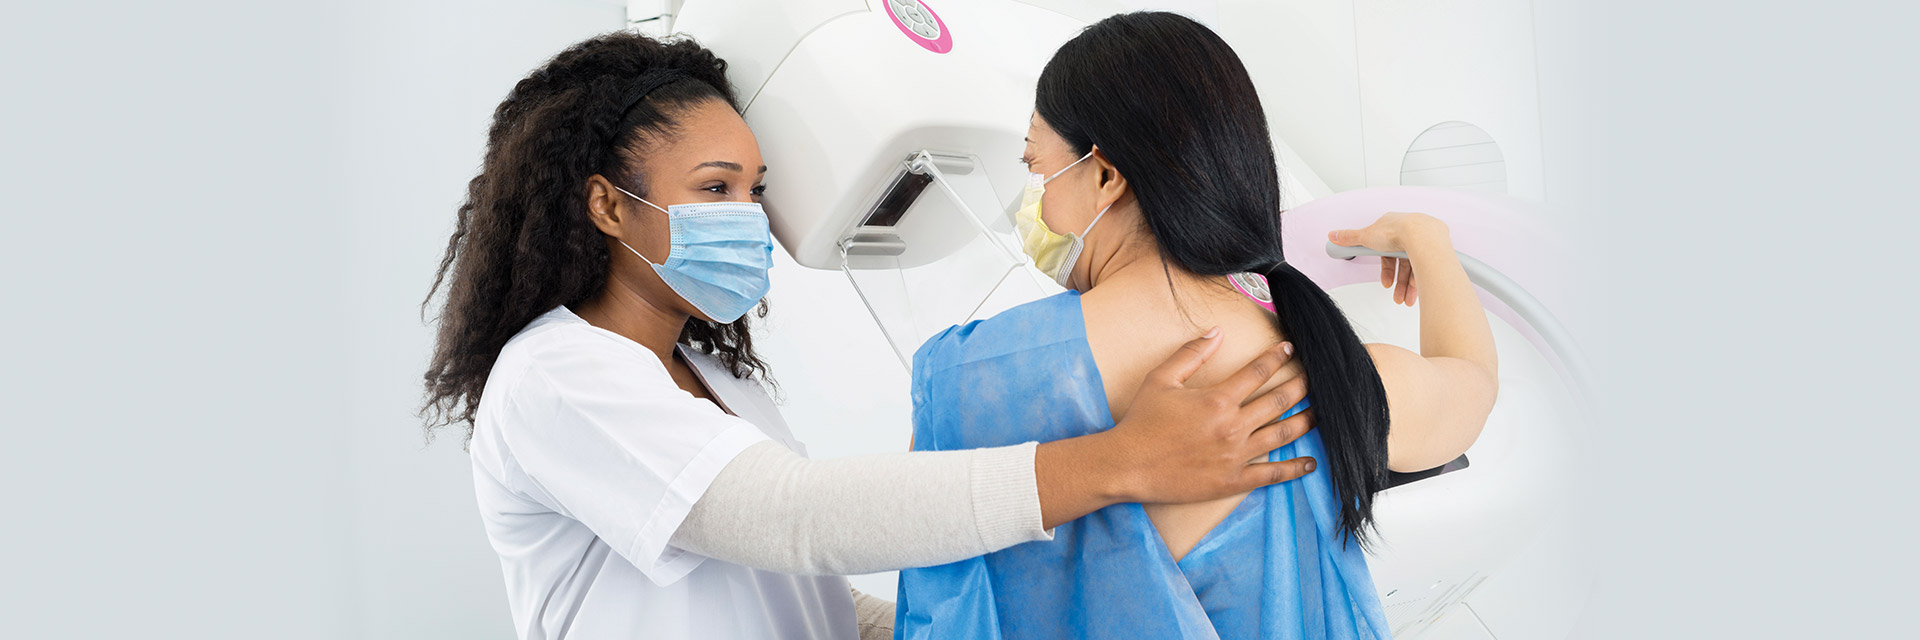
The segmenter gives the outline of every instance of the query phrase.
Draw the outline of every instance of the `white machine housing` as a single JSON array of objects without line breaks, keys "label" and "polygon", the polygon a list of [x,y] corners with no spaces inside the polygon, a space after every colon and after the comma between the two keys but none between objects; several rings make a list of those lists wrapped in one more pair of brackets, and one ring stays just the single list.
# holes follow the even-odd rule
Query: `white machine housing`
[{"label": "white machine housing", "polygon": [[[979,157],[996,200],[974,203],[983,224],[1001,225],[1000,215],[1026,179],[1019,161],[1031,106],[1034,80],[1051,52],[1085,25],[1053,12],[1015,2],[992,0],[944,3],[937,14],[953,44],[949,53],[934,53],[906,35],[884,8],[876,10],[857,0],[824,0],[774,3],[696,2],[684,7],[675,29],[694,35],[729,61],[731,78],[745,103],[744,116],[757,135],[768,167],[766,204],[776,239],[802,266],[841,269],[841,242],[857,232],[899,172],[901,163],[921,150]],[[896,235],[907,249],[901,257],[907,267],[943,258],[968,224],[925,208],[908,210],[893,224],[869,226],[868,232]]]}]

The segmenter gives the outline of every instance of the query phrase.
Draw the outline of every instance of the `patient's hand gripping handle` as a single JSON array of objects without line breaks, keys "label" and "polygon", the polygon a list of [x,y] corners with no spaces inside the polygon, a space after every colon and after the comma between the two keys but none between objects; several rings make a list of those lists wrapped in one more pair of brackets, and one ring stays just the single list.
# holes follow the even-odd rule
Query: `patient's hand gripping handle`
[{"label": "patient's hand gripping handle", "polygon": [[[1455,251],[1456,255],[1471,282],[1509,307],[1524,321],[1535,330],[1564,365],[1574,384],[1575,392],[1583,397],[1589,395],[1591,378],[1585,358],[1570,334],[1549,310],[1517,283],[1490,266],[1462,252]],[[1406,252],[1383,252],[1356,246],[1343,246],[1328,242],[1326,246],[1327,255],[1337,259],[1348,260],[1363,256],[1408,259]]]}]

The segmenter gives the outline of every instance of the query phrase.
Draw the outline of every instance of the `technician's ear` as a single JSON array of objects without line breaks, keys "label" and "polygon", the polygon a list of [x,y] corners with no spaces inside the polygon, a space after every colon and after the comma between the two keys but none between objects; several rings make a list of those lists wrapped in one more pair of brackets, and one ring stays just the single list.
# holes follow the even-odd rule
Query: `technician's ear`
[{"label": "technician's ear", "polygon": [[1119,201],[1127,193],[1129,186],[1127,180],[1119,171],[1106,157],[1103,152],[1096,147],[1094,157],[1089,160],[1095,164],[1098,175],[1098,188],[1100,208],[1104,209]]},{"label": "technician's ear", "polygon": [[595,226],[606,235],[616,238],[622,238],[621,224],[628,205],[626,197],[601,175],[595,174],[586,179],[585,194],[589,216]]}]

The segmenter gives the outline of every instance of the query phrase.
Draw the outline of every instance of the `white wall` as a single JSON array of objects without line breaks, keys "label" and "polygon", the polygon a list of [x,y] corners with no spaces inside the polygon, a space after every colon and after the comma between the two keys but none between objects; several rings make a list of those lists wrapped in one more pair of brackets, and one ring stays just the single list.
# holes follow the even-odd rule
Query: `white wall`
[{"label": "white wall", "polygon": [[179,3],[10,3],[0,30],[0,55],[7,66],[0,151],[0,273],[5,273],[0,416],[6,435],[0,466],[7,492],[0,594],[8,635],[19,637],[344,637],[354,633],[346,436],[348,372],[341,190],[333,95],[339,85],[337,15],[318,15],[292,4]]},{"label": "white wall", "polygon": [[9,8],[0,44],[8,61],[1,264],[6,274],[4,419],[9,446],[0,449],[10,499],[0,560],[10,576],[0,588],[10,636],[31,637],[355,638],[512,638],[498,565],[481,532],[458,435],[424,447],[414,411],[430,338],[417,313],[466,181],[477,168],[490,111],[516,79],[567,44],[622,24],[620,2],[463,1],[367,2],[344,6],[301,3],[41,3]]},{"label": "white wall", "polygon": [[533,0],[420,0],[412,2],[361,2],[346,13],[339,111],[343,157],[339,207],[331,217],[344,228],[341,267],[345,272],[343,356],[348,374],[345,428],[352,528],[348,546],[356,571],[351,584],[360,638],[512,638],[498,559],[487,544],[475,509],[470,469],[460,433],[446,433],[430,446],[423,446],[419,421],[412,416],[421,398],[420,381],[434,336],[421,322],[419,307],[441,255],[467,182],[478,169],[493,108],[520,78],[571,43],[624,26],[625,6],[617,0],[550,2]]},{"label": "white wall", "polygon": [[1455,120],[1472,123],[1493,135],[1507,161],[1508,193],[1538,200],[1545,199],[1532,4],[1529,0],[1468,0],[1441,3],[1362,0],[1224,0],[1216,29],[1237,49],[1255,79],[1276,135],[1286,140],[1334,191],[1399,183],[1399,172],[1406,150],[1417,135],[1433,125]]}]

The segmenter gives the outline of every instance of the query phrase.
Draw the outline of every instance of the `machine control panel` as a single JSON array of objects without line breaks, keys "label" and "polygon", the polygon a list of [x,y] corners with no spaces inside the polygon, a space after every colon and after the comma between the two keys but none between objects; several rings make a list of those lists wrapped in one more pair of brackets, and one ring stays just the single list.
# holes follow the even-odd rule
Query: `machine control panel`
[{"label": "machine control panel", "polygon": [[940,25],[934,20],[929,12],[916,0],[888,0],[892,14],[915,33],[929,40],[937,39],[940,34]]},{"label": "machine control panel", "polygon": [[918,45],[935,53],[946,53],[951,50],[953,45],[951,35],[942,20],[928,7],[918,0],[886,0],[887,13],[898,28]]}]

